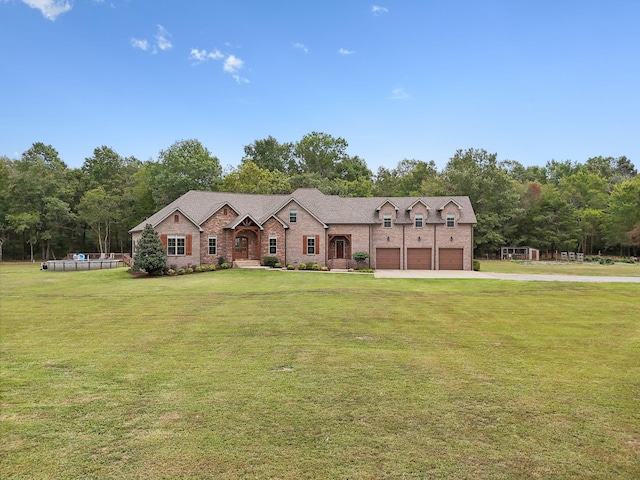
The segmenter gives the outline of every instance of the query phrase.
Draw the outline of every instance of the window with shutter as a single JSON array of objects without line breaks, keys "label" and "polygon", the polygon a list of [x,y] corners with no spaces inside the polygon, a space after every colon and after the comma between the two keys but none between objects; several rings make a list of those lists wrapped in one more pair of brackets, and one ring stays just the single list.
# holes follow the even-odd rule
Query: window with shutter
[{"label": "window with shutter", "polygon": [[[186,236],[180,235],[169,235],[163,234],[161,236],[161,240],[166,247],[168,256],[184,256],[186,252],[187,237],[188,237],[189,241],[189,252],[191,249],[191,235]],[[188,253],[189,256],[192,253]]]}]

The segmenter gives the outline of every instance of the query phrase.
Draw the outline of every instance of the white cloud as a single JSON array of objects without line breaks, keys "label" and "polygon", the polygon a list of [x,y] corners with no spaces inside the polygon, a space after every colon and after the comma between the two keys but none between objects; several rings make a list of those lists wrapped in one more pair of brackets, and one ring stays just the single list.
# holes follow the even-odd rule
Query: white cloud
[{"label": "white cloud", "polygon": [[386,7],[374,5],[372,5],[371,10],[372,13],[377,16],[388,13],[389,11]]},{"label": "white cloud", "polygon": [[157,25],[158,31],[155,36],[155,44],[151,45],[148,40],[144,39],[140,39],[134,38],[131,39],[131,44],[133,48],[137,48],[146,51],[151,47],[151,54],[157,54],[159,50],[167,50],[172,48],[173,46],[169,38],[172,35],[161,25]]},{"label": "white cloud", "polygon": [[228,55],[216,49],[209,52],[206,50],[200,50],[196,48],[192,48],[189,57],[189,59],[193,61],[192,65],[196,65],[209,60],[219,60],[224,59],[223,64],[223,71],[231,76],[238,84],[245,83],[249,83],[249,80],[240,76],[240,72],[244,67],[244,61],[237,57],[231,54]]},{"label": "white cloud", "polygon": [[246,78],[241,77],[238,75],[232,75],[232,76],[236,82],[236,83],[240,84],[242,83],[246,84],[250,83],[248,79]]},{"label": "white cloud", "polygon": [[208,52],[205,50],[200,50],[193,48],[190,53],[189,58],[194,61],[194,65],[200,63],[204,62],[208,60],[218,60],[224,58],[225,55],[217,49],[213,50],[215,51]]},{"label": "white cloud", "polygon": [[394,88],[389,98],[393,100],[402,100],[410,98],[410,95],[406,92],[404,88]]},{"label": "white cloud", "polygon": [[131,42],[132,47],[140,49],[144,51],[146,51],[147,50],[149,46],[148,41],[144,39],[139,39],[133,38],[132,37]]},{"label": "white cloud", "polygon": [[49,20],[54,21],[56,17],[71,10],[72,8],[72,3],[67,0],[22,0],[22,2],[32,8],[39,9],[43,16]]},{"label": "white cloud", "polygon": [[224,62],[223,66],[223,70],[227,73],[231,74],[233,79],[238,83],[249,83],[249,80],[240,76],[239,71],[244,68],[244,61],[233,55],[229,55]]},{"label": "white cloud", "polygon": [[225,61],[223,68],[225,72],[230,73],[236,73],[243,68],[244,62],[238,58],[233,55],[229,55]]},{"label": "white cloud", "polygon": [[355,53],[355,51],[351,51],[343,48],[340,48],[338,52],[339,54],[344,55],[351,55]]},{"label": "white cloud", "polygon": [[155,37],[156,38],[157,46],[160,50],[167,50],[172,48],[173,46],[171,42],[168,38],[170,35],[166,29],[161,25],[157,25],[158,29],[158,32]]},{"label": "white cloud", "polygon": [[294,43],[293,46],[296,49],[301,51],[306,54],[307,53],[309,52],[308,48],[303,44],[301,43]]}]

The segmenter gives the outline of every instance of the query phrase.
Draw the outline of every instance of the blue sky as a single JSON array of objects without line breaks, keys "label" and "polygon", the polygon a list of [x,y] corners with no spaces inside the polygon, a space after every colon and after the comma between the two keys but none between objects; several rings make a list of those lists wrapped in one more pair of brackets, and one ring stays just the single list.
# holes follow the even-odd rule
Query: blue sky
[{"label": "blue sky", "polygon": [[584,162],[589,156],[626,156],[640,166],[640,0],[387,0],[232,0],[0,0],[1,63],[0,88],[0,155],[16,158],[36,141],[51,144],[70,167],[78,168],[97,146],[108,145],[121,155],[156,160],[159,151],[182,139],[197,138],[225,166],[239,164],[244,146],[270,135],[282,142],[295,142],[314,130],[348,140],[348,154],[361,156],[375,173],[379,166],[393,168],[402,159],[434,160],[441,169],[457,149],[484,148],[501,159],[542,166],[550,159]]}]

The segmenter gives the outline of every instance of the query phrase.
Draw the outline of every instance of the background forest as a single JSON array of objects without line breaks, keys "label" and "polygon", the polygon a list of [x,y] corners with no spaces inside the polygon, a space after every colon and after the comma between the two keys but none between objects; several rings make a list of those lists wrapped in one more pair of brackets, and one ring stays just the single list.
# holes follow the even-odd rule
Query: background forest
[{"label": "background forest", "polygon": [[17,260],[61,258],[72,252],[130,252],[129,229],[184,193],[191,189],[245,193],[287,194],[301,187],[315,187],[325,193],[346,196],[408,196],[469,195],[479,221],[475,230],[475,255],[483,258],[496,256],[502,245],[527,245],[548,253],[565,250],[595,254],[636,255],[640,246],[640,178],[633,163],[626,157],[592,157],[583,162],[549,160],[545,166],[525,166],[514,160],[497,161],[497,154],[478,149],[457,150],[442,170],[438,170],[434,161],[403,159],[393,168],[380,167],[374,174],[361,157],[347,155],[347,141],[325,133],[311,132],[295,143],[281,143],[271,136],[244,146],[245,156],[237,167],[222,168],[218,159],[195,139],[178,141],[159,153],[157,159],[142,161],[133,157],[123,157],[107,146],[96,148],[79,169],[69,168],[52,146],[36,142],[16,160],[0,156],[0,258]]}]

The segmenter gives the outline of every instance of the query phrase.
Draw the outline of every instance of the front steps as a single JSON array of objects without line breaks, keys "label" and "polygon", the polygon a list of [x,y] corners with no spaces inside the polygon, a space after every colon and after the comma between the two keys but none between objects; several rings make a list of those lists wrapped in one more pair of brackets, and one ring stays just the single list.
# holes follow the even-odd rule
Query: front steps
[{"label": "front steps", "polygon": [[247,268],[262,269],[269,268],[260,264],[260,261],[256,260],[235,260],[233,263],[233,267],[236,268]]}]

